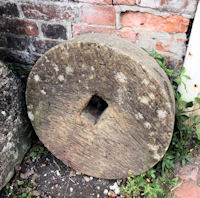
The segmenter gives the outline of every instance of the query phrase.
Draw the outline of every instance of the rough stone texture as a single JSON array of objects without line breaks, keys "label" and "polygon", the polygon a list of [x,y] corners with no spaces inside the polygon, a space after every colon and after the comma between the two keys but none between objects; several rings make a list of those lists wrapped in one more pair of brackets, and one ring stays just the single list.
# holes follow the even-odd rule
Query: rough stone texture
[{"label": "rough stone texture", "polygon": [[[163,156],[169,145],[172,135],[173,130],[175,109],[173,92],[169,81],[166,75],[153,58],[139,48],[127,41],[116,36],[109,36],[102,34],[86,34],[59,45],[53,48],[37,61],[29,76],[26,95],[27,99],[28,115],[36,132],[40,139],[51,152],[65,163],[78,171],[92,176],[111,179],[116,178],[123,178],[128,176],[128,172],[132,172],[135,176],[147,170],[157,163]],[[101,97],[104,102],[100,101],[97,97]]]},{"label": "rough stone texture", "polygon": [[30,141],[31,133],[30,123],[27,116],[23,90],[24,90],[24,87],[19,79],[9,70],[6,67],[1,61],[0,64],[0,122],[0,190],[10,180],[14,173],[15,166],[21,162],[25,154],[29,148],[31,143]]}]

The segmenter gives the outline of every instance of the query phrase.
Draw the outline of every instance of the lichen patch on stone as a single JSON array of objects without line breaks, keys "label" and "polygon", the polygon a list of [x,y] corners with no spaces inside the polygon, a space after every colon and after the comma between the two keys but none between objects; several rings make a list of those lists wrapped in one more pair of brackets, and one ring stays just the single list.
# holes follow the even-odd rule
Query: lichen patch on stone
[{"label": "lichen patch on stone", "polygon": [[149,84],[149,80],[145,79],[142,81],[142,85],[143,84],[147,86]]},{"label": "lichen patch on stone", "polygon": [[74,70],[71,66],[67,66],[65,69],[66,74],[73,74]]},{"label": "lichen patch on stone", "polygon": [[149,97],[153,100],[155,99],[155,95],[153,93],[149,93]]},{"label": "lichen patch on stone", "polygon": [[168,113],[164,110],[159,109],[158,111],[157,109],[157,114],[160,119],[162,119],[166,118],[167,114]]},{"label": "lichen patch on stone", "polygon": [[117,80],[122,83],[126,83],[127,82],[127,78],[122,72],[118,72],[116,75],[116,80]]},{"label": "lichen patch on stone", "polygon": [[148,122],[144,122],[144,126],[149,129],[151,128],[151,124]]},{"label": "lichen patch on stone", "polygon": [[135,116],[137,120],[144,119],[143,115],[139,112],[136,114],[135,115]]},{"label": "lichen patch on stone", "polygon": [[145,96],[140,97],[138,98],[141,103],[148,105],[149,103],[149,98]]},{"label": "lichen patch on stone", "polygon": [[36,82],[40,81],[40,77],[37,73],[34,77],[34,79]]},{"label": "lichen patch on stone", "polygon": [[54,69],[57,73],[59,70],[59,69],[57,65],[56,66],[55,64]]}]

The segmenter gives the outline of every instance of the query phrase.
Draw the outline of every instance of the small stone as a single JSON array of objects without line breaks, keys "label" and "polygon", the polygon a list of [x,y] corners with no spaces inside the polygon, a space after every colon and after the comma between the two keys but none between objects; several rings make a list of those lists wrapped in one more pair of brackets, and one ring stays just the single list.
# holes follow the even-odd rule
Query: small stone
[{"label": "small stone", "polygon": [[100,186],[97,186],[96,189],[99,190],[100,190]]},{"label": "small stone", "polygon": [[81,175],[81,172],[77,171],[76,170],[76,175]]},{"label": "small stone", "polygon": [[116,195],[113,191],[109,191],[108,194],[108,196],[113,197],[117,197],[117,193]]},{"label": "small stone", "polygon": [[97,194],[97,198],[100,198],[100,194]]},{"label": "small stone", "polygon": [[117,184],[120,185],[122,181],[123,180],[117,180]]},{"label": "small stone", "polygon": [[86,176],[83,177],[86,182],[89,182],[90,180],[90,178]]},{"label": "small stone", "polygon": [[120,189],[116,181],[112,186],[110,186],[111,191],[112,190],[117,194],[121,193],[120,192]]},{"label": "small stone", "polygon": [[57,176],[60,176],[61,175],[59,171],[57,169],[56,172]]},{"label": "small stone", "polygon": [[73,188],[71,186],[70,188],[70,192],[72,193],[73,192]]},{"label": "small stone", "polygon": [[93,177],[90,177],[90,180],[93,180]]},{"label": "small stone", "polygon": [[76,176],[76,172],[73,170],[71,170],[69,176],[69,177],[73,177]]},{"label": "small stone", "polygon": [[0,113],[4,116],[6,116],[6,112],[4,111],[3,111]]},{"label": "small stone", "polygon": [[108,189],[104,189],[104,193],[103,191],[104,195],[106,195],[108,194]]},{"label": "small stone", "polygon": [[55,184],[55,186],[57,189],[59,185],[57,184]]}]

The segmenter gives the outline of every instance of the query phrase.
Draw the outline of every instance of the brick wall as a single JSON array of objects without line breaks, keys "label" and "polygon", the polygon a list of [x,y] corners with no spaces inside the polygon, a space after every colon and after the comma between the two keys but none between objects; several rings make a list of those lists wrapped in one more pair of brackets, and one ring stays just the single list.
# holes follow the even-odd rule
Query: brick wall
[{"label": "brick wall", "polygon": [[97,32],[109,34],[115,34],[129,40],[133,43],[147,50],[151,50],[155,49],[161,54],[167,57],[169,67],[177,68],[181,65],[185,54],[187,37],[186,33],[190,23],[194,16],[198,0],[0,0],[0,58],[10,62],[14,62],[23,71],[28,72],[37,59],[45,53],[50,48],[59,43],[83,33],[93,32]]}]

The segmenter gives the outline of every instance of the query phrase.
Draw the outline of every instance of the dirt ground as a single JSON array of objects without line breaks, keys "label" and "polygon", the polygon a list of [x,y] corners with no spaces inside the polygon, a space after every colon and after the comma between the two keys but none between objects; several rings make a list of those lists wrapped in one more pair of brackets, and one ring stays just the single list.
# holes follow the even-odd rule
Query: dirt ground
[{"label": "dirt ground", "polygon": [[33,146],[27,154],[24,160],[21,165],[16,168],[16,173],[14,177],[10,182],[0,193],[0,198],[5,198],[9,197],[16,198],[36,198],[34,197],[43,198],[66,198],[70,197],[75,198],[93,198],[116,197],[124,197],[119,195],[119,190],[123,180],[109,180],[99,179],[87,176],[77,172],[73,170],[69,167],[65,165],[59,160],[52,155],[42,144],[40,141],[36,141]]},{"label": "dirt ground", "polygon": [[[24,160],[20,166],[16,167],[16,174],[10,182],[0,193],[0,198],[71,198],[97,198],[118,197],[123,197],[120,193],[120,186],[126,182],[122,180],[107,180],[90,177],[77,172],[73,170],[69,167],[65,165],[59,160],[52,155],[43,145],[38,139],[27,154]],[[200,153],[194,155],[191,163],[188,163],[184,168],[178,165],[175,171],[176,175],[180,177],[180,187],[175,189],[174,188],[174,193],[173,198],[200,198]]]}]

